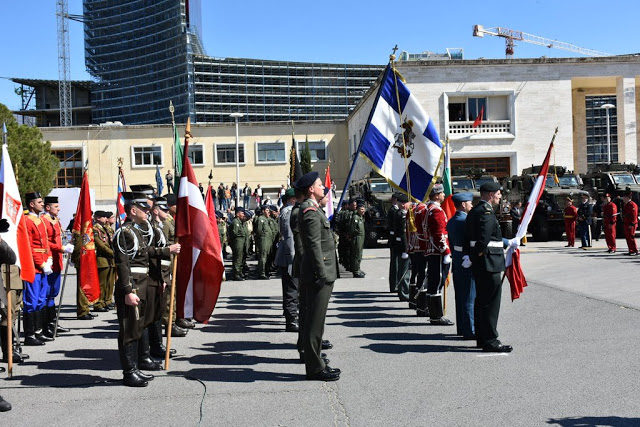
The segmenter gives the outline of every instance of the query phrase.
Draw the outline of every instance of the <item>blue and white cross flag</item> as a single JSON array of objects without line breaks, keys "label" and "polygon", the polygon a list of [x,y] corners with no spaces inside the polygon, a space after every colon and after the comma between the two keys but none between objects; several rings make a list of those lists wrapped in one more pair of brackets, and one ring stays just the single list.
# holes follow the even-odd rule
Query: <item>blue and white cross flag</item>
[{"label": "blue and white cross flag", "polygon": [[[408,186],[412,197],[420,201],[425,201],[428,197],[428,191],[437,173],[443,151],[443,145],[440,141],[436,126],[417,100],[389,65],[383,79],[360,145],[360,154],[367,159],[373,168],[388,180],[409,195]],[[407,170],[409,175],[407,180]]]}]

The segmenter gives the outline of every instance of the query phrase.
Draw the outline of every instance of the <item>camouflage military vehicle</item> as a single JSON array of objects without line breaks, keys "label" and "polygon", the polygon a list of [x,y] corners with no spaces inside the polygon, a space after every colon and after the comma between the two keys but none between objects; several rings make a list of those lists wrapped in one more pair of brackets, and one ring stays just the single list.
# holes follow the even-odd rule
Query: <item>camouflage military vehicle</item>
[{"label": "camouflage military vehicle", "polygon": [[[550,165],[546,180],[545,188],[535,211],[528,229],[535,241],[561,240],[564,232],[564,210],[566,197],[571,196],[576,207],[580,202],[580,195],[587,192],[580,189],[583,184],[580,176],[571,171],[567,171],[567,167]],[[524,169],[520,176],[514,176],[505,180],[507,199],[510,204],[520,201],[525,206],[542,166],[533,166]]]},{"label": "camouflage military vehicle", "polygon": [[365,247],[376,247],[379,239],[388,239],[388,231],[387,213],[391,205],[390,199],[394,190],[384,178],[374,172],[372,172],[369,176],[352,183],[349,189],[349,197],[360,197],[364,199],[366,203],[365,220]]}]

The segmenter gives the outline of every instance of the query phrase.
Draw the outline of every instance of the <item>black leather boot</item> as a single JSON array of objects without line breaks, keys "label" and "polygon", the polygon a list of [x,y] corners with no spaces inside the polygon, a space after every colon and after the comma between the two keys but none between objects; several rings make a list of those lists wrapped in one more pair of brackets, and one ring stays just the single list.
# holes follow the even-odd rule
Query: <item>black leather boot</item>
[{"label": "black leather boot", "polygon": [[70,332],[70,329],[62,327],[59,323],[57,329],[57,333],[54,333],[57,315],[57,308],[54,306],[51,307],[48,307],[44,310],[47,314],[48,322],[47,329],[48,333],[46,335],[50,337],[53,337],[60,333],[66,333]]},{"label": "black leather boot", "polygon": [[54,339],[53,337],[49,337],[45,335],[44,331],[46,330],[46,322],[44,309],[34,312],[34,324],[36,329],[35,334],[36,338],[41,341],[46,342],[53,341]]},{"label": "black leather boot", "polygon": [[138,342],[138,363],[137,365],[139,370],[156,371],[162,370],[162,366],[150,357],[149,332],[148,327],[143,329],[142,335]]},{"label": "black leather boot", "polygon": [[[7,326],[0,326],[0,343],[2,351],[2,357],[1,361],[4,363],[8,363],[8,349],[6,337],[8,332]],[[14,363],[22,363],[24,360],[19,352],[18,353],[15,348],[13,351],[13,355],[12,359]]]},{"label": "black leather boot", "polygon": [[137,367],[138,349],[137,341],[136,341],[122,345],[121,352],[121,362],[123,365],[123,382],[125,386],[132,387],[146,387],[148,384],[148,380],[139,375],[139,372]]},{"label": "black leather boot", "polygon": [[[149,331],[150,348],[150,352],[151,356],[158,358],[164,359],[166,352],[166,348],[163,344],[162,335],[162,321],[158,321],[153,323],[148,327]],[[170,349],[170,358],[176,353],[176,349]]]},{"label": "black leather boot", "polygon": [[27,346],[40,346],[45,344],[44,342],[38,339],[35,335],[35,321],[34,316],[35,312],[28,313],[26,311],[23,315],[24,332],[25,336],[24,345]]},{"label": "black leather boot", "polygon": [[427,300],[427,296],[426,292],[418,292],[416,299],[416,306],[417,316],[420,317],[429,317],[429,312]]},{"label": "black leather boot", "polygon": [[417,307],[416,301],[417,291],[417,287],[414,283],[414,285],[410,285],[409,290],[409,300],[408,304],[410,309],[416,309]]}]

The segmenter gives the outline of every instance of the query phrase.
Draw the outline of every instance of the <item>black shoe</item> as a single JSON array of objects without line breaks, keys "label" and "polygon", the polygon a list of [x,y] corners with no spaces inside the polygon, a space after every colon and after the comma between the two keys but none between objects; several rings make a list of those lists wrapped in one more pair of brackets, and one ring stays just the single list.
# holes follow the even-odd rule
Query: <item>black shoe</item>
[{"label": "black shoe", "polygon": [[[18,352],[14,350],[12,359],[13,363],[19,364],[24,362],[26,359],[23,355]],[[3,357],[0,361],[0,362],[4,363],[8,363],[8,361],[7,357],[3,355]],[[28,354],[27,357],[28,359]]]},{"label": "black shoe", "polygon": [[321,348],[324,350],[332,349],[333,348],[333,344],[332,344],[327,340],[322,340],[322,344]]},{"label": "black shoe", "polygon": [[454,322],[446,318],[442,317],[437,319],[432,319],[430,320],[430,324],[435,325],[440,325],[445,326],[454,325]]},{"label": "black shoe", "polygon": [[324,367],[326,368],[317,373],[313,374],[307,374],[306,377],[307,380],[330,381],[335,381],[339,379],[340,378],[340,374],[331,372],[328,367]]},{"label": "black shoe", "polygon": [[123,382],[125,386],[132,387],[145,387],[148,385],[148,381],[144,379],[139,375],[137,370],[132,372],[124,374]]},{"label": "black shoe", "polygon": [[177,319],[175,323],[175,325],[183,329],[191,329],[195,327],[195,325],[191,322],[186,319]]},{"label": "black shoe", "polygon": [[187,335],[188,331],[189,330],[184,329],[179,327],[174,324],[173,326],[172,324],[171,333],[172,337],[184,337]]},{"label": "black shoe", "polygon": [[107,307],[110,311],[111,310],[115,309],[115,304],[113,303],[111,303],[107,305]]},{"label": "black shoe", "polygon": [[150,374],[143,373],[142,371],[138,370],[136,370],[136,374],[144,380],[147,381],[151,381],[155,378],[154,375]]},{"label": "black shoe", "polygon": [[138,370],[154,371],[158,371],[163,370],[162,366],[160,364],[149,358],[145,360],[143,360],[138,362]]},{"label": "black shoe", "polygon": [[513,350],[512,346],[508,345],[499,344],[496,346],[485,346],[481,349],[485,352],[502,353],[509,353]]},{"label": "black shoe", "polygon": [[[164,359],[166,354],[166,347],[162,346],[161,348],[157,349],[151,349],[150,352],[151,356],[162,359]],[[169,352],[170,354],[170,358],[172,358],[177,352],[176,350],[172,348]]]},{"label": "black shoe", "polygon": [[287,322],[285,330],[287,332],[299,332],[299,325],[297,321],[293,320],[294,321]]},{"label": "black shoe", "polygon": [[92,320],[95,316],[89,313],[86,314],[81,316],[78,316],[77,319],[79,320]]},{"label": "black shoe", "polygon": [[12,409],[11,404],[2,398],[2,396],[0,396],[0,412],[6,412],[11,410]]},{"label": "black shoe", "polygon": [[361,271],[357,271],[359,272],[353,272],[353,277],[356,278],[363,278],[365,277],[365,273]]},{"label": "black shoe", "polygon": [[45,345],[45,343],[34,336],[27,336],[26,338],[25,336],[24,345],[27,346],[40,346]]},{"label": "black shoe", "polygon": [[106,312],[109,310],[105,307],[94,307],[93,312]]},{"label": "black shoe", "polygon": [[332,373],[341,374],[341,370],[338,368],[331,368],[327,362],[326,366],[326,370],[327,369]]},{"label": "black shoe", "polygon": [[37,331],[35,335],[36,339],[37,339],[44,342],[49,342],[54,340],[54,338],[46,335],[46,332],[40,332],[39,334]]},{"label": "black shoe", "polygon": [[258,277],[258,280],[269,280],[269,277],[265,275],[262,275]]},{"label": "black shoe", "polygon": [[69,333],[70,331],[70,329],[69,328],[65,328],[59,325],[57,327],[57,333]]}]

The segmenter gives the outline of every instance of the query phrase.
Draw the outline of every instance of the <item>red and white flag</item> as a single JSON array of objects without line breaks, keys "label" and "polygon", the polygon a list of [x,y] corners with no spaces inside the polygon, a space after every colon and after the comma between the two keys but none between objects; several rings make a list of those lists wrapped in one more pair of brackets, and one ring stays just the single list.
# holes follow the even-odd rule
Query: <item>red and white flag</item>
[{"label": "red and white flag", "polygon": [[30,246],[28,233],[23,212],[23,208],[20,195],[16,181],[14,172],[8,151],[7,145],[3,143],[2,150],[2,162],[0,168],[0,192],[1,198],[0,202],[1,218],[6,219],[9,223],[9,230],[2,235],[2,239],[6,241],[8,245],[15,253],[17,259],[15,264],[20,268],[20,276],[23,281],[32,282],[35,280],[35,268]]},{"label": "red and white flag", "polygon": [[181,245],[181,249],[178,259],[176,282],[177,318],[192,318],[203,323],[207,323],[213,311],[218,298],[224,269],[218,232],[206,209],[196,178],[188,157],[188,140],[185,140],[184,154],[178,196],[176,218],[176,234]]},{"label": "red and white flag", "polygon": [[[550,156],[553,148],[553,141],[552,141],[547,152],[546,156],[522,215],[522,219],[515,237],[519,242],[525,235],[529,224],[532,218],[541,196],[545,188],[546,180],[549,167]],[[506,275],[510,283],[512,300],[517,299],[527,285],[527,283],[521,268],[519,249],[515,249],[511,246],[507,252],[505,261],[506,267]]]},{"label": "red and white flag", "polygon": [[326,172],[324,186],[329,189],[327,194],[328,200],[327,206],[324,208],[327,217],[330,221],[334,214],[333,197],[332,186],[332,182],[330,174],[330,168],[328,165]]}]

